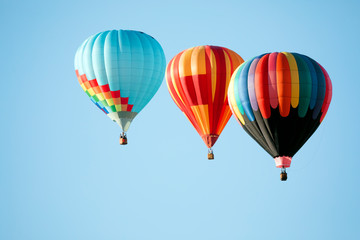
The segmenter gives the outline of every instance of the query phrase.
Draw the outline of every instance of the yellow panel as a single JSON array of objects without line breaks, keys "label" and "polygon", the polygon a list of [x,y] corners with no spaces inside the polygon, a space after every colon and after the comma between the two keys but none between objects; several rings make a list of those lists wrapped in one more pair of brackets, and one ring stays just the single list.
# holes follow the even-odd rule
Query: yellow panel
[{"label": "yellow panel", "polygon": [[180,77],[190,76],[192,75],[191,68],[191,56],[194,49],[195,48],[191,48],[189,49],[184,51],[182,55],[180,56],[179,65],[179,73]]},{"label": "yellow panel", "polygon": [[193,75],[202,75],[206,74],[206,70],[205,51],[205,46],[198,46],[200,47],[195,47],[191,57],[191,71]]},{"label": "yellow panel", "polygon": [[91,88],[89,88],[88,91],[91,96],[94,96],[95,94],[94,90]]},{"label": "yellow panel", "polygon": [[84,84],[81,84],[82,89],[85,91],[86,91],[86,88]]},{"label": "yellow panel", "polygon": [[201,129],[203,134],[206,134],[206,130],[204,124],[202,120],[203,120],[202,116],[200,112],[200,110],[198,106],[191,106],[191,108],[193,112],[197,122],[199,125]]},{"label": "yellow panel", "polygon": [[111,106],[115,104],[114,103],[112,99],[106,99],[106,101],[110,107]]},{"label": "yellow panel", "polygon": [[[179,104],[175,99],[173,94],[170,90],[169,84],[168,81],[169,81],[167,72],[169,71],[165,71],[165,79],[167,79],[166,83],[167,85],[167,87],[171,96],[173,100],[180,109],[180,105]],[[170,72],[173,72],[171,71],[173,66],[173,61],[172,61],[168,64],[170,64]],[[171,81],[173,80],[173,75],[171,74],[170,82]],[[175,87],[173,83],[173,85],[176,92],[177,87],[176,89],[176,85]]]},{"label": "yellow panel", "polygon": [[209,117],[208,105],[198,105],[199,110],[200,108],[200,112],[202,115],[202,119],[204,123],[204,127],[206,131],[205,133],[208,134],[210,134],[210,130]]},{"label": "yellow panel", "polygon": [[212,102],[214,101],[216,88],[216,61],[215,56],[212,50],[211,49],[210,59],[211,69],[208,69],[208,71],[211,71],[211,75],[212,89]]},{"label": "yellow panel", "polygon": [[227,49],[228,54],[229,53],[233,68],[233,70],[234,70],[244,62],[244,61],[238,54],[231,50]]},{"label": "yellow panel", "polygon": [[98,94],[96,94],[96,95],[100,101],[103,101],[104,99],[104,97],[102,93]]},{"label": "yellow panel", "polygon": [[115,107],[117,112],[123,111],[122,110],[122,106],[121,105],[117,105],[116,103]]},{"label": "yellow panel", "polygon": [[177,95],[182,102],[184,105],[184,103],[183,99],[182,99],[176,84],[175,85],[175,81],[176,77],[175,79],[173,68],[174,70],[174,62],[176,61],[172,60],[170,70],[172,85],[173,85]]},{"label": "yellow panel", "polygon": [[299,77],[297,65],[296,61],[293,55],[287,52],[282,52],[286,57],[288,61],[290,69],[291,77],[291,105],[294,109],[295,108],[298,106],[299,102],[299,90],[300,92],[299,85]]},{"label": "yellow panel", "polygon": [[236,104],[234,109],[233,107],[233,111],[234,111],[237,118],[243,125],[245,125],[245,121],[239,110],[236,106]]}]

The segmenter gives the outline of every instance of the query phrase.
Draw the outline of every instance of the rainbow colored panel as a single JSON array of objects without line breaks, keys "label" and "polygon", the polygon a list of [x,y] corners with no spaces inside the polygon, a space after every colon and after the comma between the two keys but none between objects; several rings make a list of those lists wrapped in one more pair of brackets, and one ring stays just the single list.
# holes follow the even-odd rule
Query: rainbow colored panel
[{"label": "rainbow colored panel", "polygon": [[287,156],[292,157],[301,147],[314,132],[320,124],[327,112],[332,96],[332,85],[328,74],[323,67],[314,60],[306,56],[297,53],[279,52],[274,52],[255,57],[244,63],[234,71],[231,80],[228,91],[229,103],[233,113],[245,130],[250,135],[267,151],[274,157],[283,156]]}]

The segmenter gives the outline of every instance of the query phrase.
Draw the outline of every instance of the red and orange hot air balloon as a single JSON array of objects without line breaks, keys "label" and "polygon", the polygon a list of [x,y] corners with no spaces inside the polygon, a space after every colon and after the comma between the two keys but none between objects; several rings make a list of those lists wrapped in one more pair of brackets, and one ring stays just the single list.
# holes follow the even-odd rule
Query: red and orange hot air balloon
[{"label": "red and orange hot air balloon", "polygon": [[209,149],[208,155],[208,159],[214,159],[212,148],[231,116],[231,111],[228,104],[227,96],[227,92],[231,76],[234,70],[244,61],[238,54],[233,51],[223,47],[205,45],[194,47],[183,51],[175,56],[169,63],[166,70],[166,77],[168,89],[172,98],[176,104],[183,112],[202,138]]}]

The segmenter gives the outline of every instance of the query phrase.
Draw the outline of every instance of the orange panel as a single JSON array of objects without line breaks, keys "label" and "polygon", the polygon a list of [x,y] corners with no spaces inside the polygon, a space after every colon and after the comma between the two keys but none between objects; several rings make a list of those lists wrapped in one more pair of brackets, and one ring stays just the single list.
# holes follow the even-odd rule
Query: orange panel
[{"label": "orange panel", "polygon": [[291,74],[289,65],[288,61],[286,57],[283,53],[279,53],[277,58],[276,67],[277,90],[278,94],[279,102],[279,111],[281,116],[284,117],[288,116],[290,111],[291,97]]}]

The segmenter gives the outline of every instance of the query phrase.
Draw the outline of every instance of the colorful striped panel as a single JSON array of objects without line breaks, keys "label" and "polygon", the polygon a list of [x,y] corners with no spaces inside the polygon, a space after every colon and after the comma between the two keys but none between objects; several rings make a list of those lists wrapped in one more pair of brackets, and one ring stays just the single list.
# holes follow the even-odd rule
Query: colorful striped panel
[{"label": "colorful striped panel", "polygon": [[235,68],[243,62],[242,58],[234,52],[226,48],[214,46],[198,46],[184,51],[175,56],[168,64],[166,72],[166,76],[168,89],[172,98],[178,107],[182,110],[209,148],[214,144],[231,116],[231,110],[229,109],[227,97],[227,89],[230,82],[231,75]]},{"label": "colorful striped panel", "polygon": [[332,87],[330,78],[324,68],[311,58],[297,53],[280,52],[261,55],[245,62],[235,70],[232,76],[228,91],[229,101],[232,112],[243,127],[262,147],[274,157],[281,156],[285,156],[292,157],[315,131],[323,119],[328,109],[331,100],[332,92]]}]

